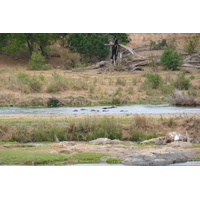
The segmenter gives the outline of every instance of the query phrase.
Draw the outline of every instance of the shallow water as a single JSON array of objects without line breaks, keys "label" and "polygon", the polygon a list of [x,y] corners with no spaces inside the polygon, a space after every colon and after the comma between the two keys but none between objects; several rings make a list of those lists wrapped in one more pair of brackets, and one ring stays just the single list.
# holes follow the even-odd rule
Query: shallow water
[{"label": "shallow water", "polygon": [[[179,163],[171,164],[168,166],[200,166],[200,161],[187,161],[189,162]],[[127,165],[119,164],[114,164],[100,163],[96,163],[94,164],[82,164],[70,165],[73,166],[125,166]]]},{"label": "shallow water", "polygon": [[179,163],[172,164],[169,166],[200,166],[200,161],[187,161],[189,162]]},{"label": "shallow water", "polygon": [[124,166],[126,165],[120,164],[114,164],[100,163],[94,163],[92,164],[82,164],[68,165],[69,166]]},{"label": "shallow water", "polygon": [[84,107],[67,107],[47,108],[12,108],[14,107],[6,108],[0,108],[0,114],[117,114],[121,113],[132,114],[153,114],[174,113],[196,113],[200,112],[200,107],[178,107],[167,105],[153,105],[147,104],[149,105],[134,105],[120,106],[113,108],[110,107],[112,106],[104,106]]}]

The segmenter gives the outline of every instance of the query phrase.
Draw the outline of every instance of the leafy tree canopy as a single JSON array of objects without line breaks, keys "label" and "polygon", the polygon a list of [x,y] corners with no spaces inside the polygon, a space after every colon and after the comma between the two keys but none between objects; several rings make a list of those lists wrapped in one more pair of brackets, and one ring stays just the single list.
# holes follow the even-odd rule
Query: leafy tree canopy
[{"label": "leafy tree canopy", "polygon": [[47,56],[47,52],[48,48],[51,44],[55,43],[57,39],[59,39],[62,35],[63,34],[47,33],[3,33],[5,34],[0,34],[0,50],[1,50],[5,53],[13,53],[17,52],[21,49],[29,49],[29,50],[32,55],[32,52],[36,49],[41,51],[44,56]]},{"label": "leafy tree canopy", "polygon": [[[74,33],[70,34],[64,33],[4,33],[0,33],[0,50],[6,53],[13,53],[17,52],[21,49],[29,50],[31,54],[35,51],[40,50],[43,56],[48,57],[47,52],[49,49],[50,45],[54,44],[57,40],[63,39],[67,41],[67,46],[71,51],[79,53],[84,55],[89,58],[102,59],[108,55],[109,51],[109,46],[106,46],[110,39],[113,40],[115,34],[111,33]],[[115,35],[117,35],[119,43],[125,44],[130,41],[127,34],[123,33],[119,33]]]},{"label": "leafy tree canopy", "polygon": [[[108,55],[109,51],[109,46],[104,45],[111,39],[112,40],[115,34],[109,33],[73,33],[75,34],[71,34],[67,35],[66,40],[67,38],[67,46],[71,51],[81,53],[79,54],[83,54],[88,57],[91,58],[93,57],[98,59],[102,59]],[[130,41],[127,34],[123,33],[119,33],[115,35],[117,35],[119,43],[125,44],[129,42]]]}]

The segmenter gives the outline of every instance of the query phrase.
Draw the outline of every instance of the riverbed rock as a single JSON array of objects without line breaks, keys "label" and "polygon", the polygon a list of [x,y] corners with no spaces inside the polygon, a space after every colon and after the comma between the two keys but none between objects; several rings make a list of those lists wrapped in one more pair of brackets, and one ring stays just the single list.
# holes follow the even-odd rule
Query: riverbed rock
[{"label": "riverbed rock", "polygon": [[175,132],[170,132],[166,134],[165,139],[166,143],[170,143],[176,141],[182,141],[186,142],[187,141],[187,137],[179,133]]},{"label": "riverbed rock", "polygon": [[147,140],[141,142],[140,144],[147,144],[154,143],[158,145],[162,145],[166,144],[165,137],[157,137],[159,138],[155,138]]},{"label": "riverbed rock", "polygon": [[109,144],[122,144],[123,142],[119,140],[116,139],[112,140],[107,138],[98,138],[98,139],[90,141],[89,143],[92,144],[100,145]]},{"label": "riverbed rock", "polygon": [[124,142],[117,139],[113,139],[115,140],[110,140],[110,144],[122,144]]},{"label": "riverbed rock", "polygon": [[163,153],[159,153],[153,152],[147,155],[145,154],[134,154],[128,158],[126,158],[123,162],[122,160],[122,164],[126,165],[139,166],[162,166],[169,165],[175,163],[187,162],[192,157],[193,153],[190,151],[176,151],[178,152]]}]

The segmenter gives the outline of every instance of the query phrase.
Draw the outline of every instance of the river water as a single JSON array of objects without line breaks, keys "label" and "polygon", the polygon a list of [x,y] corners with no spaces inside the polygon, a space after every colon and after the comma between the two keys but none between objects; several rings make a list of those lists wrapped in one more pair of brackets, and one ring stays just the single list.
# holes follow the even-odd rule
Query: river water
[{"label": "river water", "polygon": [[[114,164],[100,163],[96,163],[94,164],[83,164],[69,165],[70,166],[125,166],[127,165],[119,164]],[[187,161],[189,162],[179,163],[171,164],[168,166],[200,166],[200,161]]]},{"label": "river water", "polygon": [[149,105],[135,105],[117,106],[119,107],[111,106],[104,106],[84,107],[66,107],[46,108],[16,108],[12,107],[6,108],[0,108],[0,114],[117,114],[121,113],[132,114],[154,114],[175,113],[200,113],[200,107],[178,107],[167,105],[153,105],[147,104]]}]

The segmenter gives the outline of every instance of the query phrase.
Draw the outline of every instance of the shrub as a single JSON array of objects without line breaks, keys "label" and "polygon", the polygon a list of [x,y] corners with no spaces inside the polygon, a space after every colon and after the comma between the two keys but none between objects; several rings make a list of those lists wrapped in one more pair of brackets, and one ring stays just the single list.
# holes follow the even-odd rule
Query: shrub
[{"label": "shrub", "polygon": [[184,106],[191,106],[191,105],[193,106],[197,104],[195,100],[195,96],[193,95],[188,94],[184,93],[183,93],[180,91],[176,89],[173,91],[173,95],[170,96],[166,98],[169,103],[173,104],[171,105]]},{"label": "shrub", "polygon": [[177,41],[174,37],[169,43],[168,47],[174,49],[175,50],[177,45]]},{"label": "shrub", "polygon": [[159,63],[156,57],[152,56],[149,57],[148,65],[151,69],[153,72],[157,72],[158,71]]},{"label": "shrub", "polygon": [[179,66],[183,64],[183,61],[181,55],[173,49],[172,48],[169,48],[165,49],[161,57],[160,56],[160,61],[162,65],[166,67],[166,69],[173,70],[177,70]]},{"label": "shrub", "polygon": [[50,83],[47,88],[47,92],[50,93],[55,93],[61,91],[65,91],[67,88],[67,80],[59,74],[55,72],[55,73],[52,74],[53,79]]},{"label": "shrub", "polygon": [[176,89],[184,90],[188,90],[191,85],[190,80],[191,82],[191,78],[187,78],[185,77],[185,73],[179,73],[177,76],[177,78],[175,82],[174,83],[174,87],[178,88]]},{"label": "shrub", "polygon": [[21,73],[18,73],[17,78],[17,82],[19,85],[19,89],[24,92],[26,93],[31,92],[40,92],[42,88],[42,83],[41,76],[38,77],[34,75],[33,77],[32,75],[32,77],[27,74],[23,73],[19,72]]},{"label": "shrub", "polygon": [[190,39],[186,38],[185,40],[184,51],[189,54],[191,55],[191,54],[195,53],[199,42],[199,36],[194,36]]},{"label": "shrub", "polygon": [[46,57],[42,56],[41,52],[33,52],[30,61],[29,59],[29,64],[28,69],[33,70],[43,70],[43,68],[46,69],[45,64],[45,58]]},{"label": "shrub", "polygon": [[146,77],[146,79],[143,85],[143,86],[147,88],[156,89],[161,87],[163,83],[163,81],[160,75],[158,74],[147,74]]},{"label": "shrub", "polygon": [[62,54],[61,58],[62,62],[62,67],[67,70],[77,67],[80,65],[80,54],[76,53],[73,53],[69,51],[64,51]]}]

